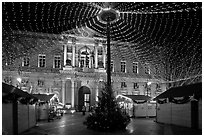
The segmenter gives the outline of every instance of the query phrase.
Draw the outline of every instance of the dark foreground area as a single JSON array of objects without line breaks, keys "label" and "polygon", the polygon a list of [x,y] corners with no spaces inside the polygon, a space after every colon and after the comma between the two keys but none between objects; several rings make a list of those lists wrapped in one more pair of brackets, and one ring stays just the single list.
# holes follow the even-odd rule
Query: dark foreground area
[{"label": "dark foreground area", "polygon": [[155,122],[155,118],[132,118],[130,123],[124,131],[104,132],[96,131],[89,129],[87,129],[86,125],[83,124],[88,113],[84,116],[83,117],[82,113],[76,112],[78,113],[70,114],[66,114],[60,119],[54,119],[56,120],[50,122],[44,121],[42,121],[38,122],[37,126],[30,129],[22,133],[22,135],[201,135],[202,131],[198,130],[194,130],[194,129],[177,126],[169,125],[158,123]]}]

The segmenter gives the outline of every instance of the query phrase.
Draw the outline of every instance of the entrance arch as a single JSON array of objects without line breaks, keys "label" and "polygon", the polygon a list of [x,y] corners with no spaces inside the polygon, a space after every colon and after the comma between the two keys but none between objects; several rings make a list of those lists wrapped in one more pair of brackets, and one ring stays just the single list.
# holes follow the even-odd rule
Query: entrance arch
[{"label": "entrance arch", "polygon": [[79,88],[78,97],[78,110],[81,111],[82,111],[82,107],[85,106],[86,107],[86,111],[89,111],[91,97],[91,93],[90,89],[86,86],[83,86]]}]

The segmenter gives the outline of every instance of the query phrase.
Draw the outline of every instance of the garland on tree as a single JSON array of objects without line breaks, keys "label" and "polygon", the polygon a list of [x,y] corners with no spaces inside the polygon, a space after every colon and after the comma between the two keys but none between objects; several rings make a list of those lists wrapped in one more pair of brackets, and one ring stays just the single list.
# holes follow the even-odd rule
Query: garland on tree
[{"label": "garland on tree", "polygon": [[171,97],[173,98],[169,98],[169,102],[171,102],[177,104],[183,104],[187,103],[191,100],[189,96],[185,96],[180,99],[178,99]]},{"label": "garland on tree", "polygon": [[[170,103],[171,101],[172,103],[177,104],[184,104],[189,102],[193,99],[192,98],[188,96],[183,96],[185,97],[182,97],[179,99],[175,97],[172,97],[168,98]],[[163,99],[164,100],[160,99],[159,100],[158,98],[157,103],[162,104],[167,103],[167,101],[168,103],[167,98]]]},{"label": "garland on tree", "polygon": [[27,106],[27,104],[31,105],[35,104],[38,100],[33,98],[23,97],[18,97],[20,96],[16,97],[18,96],[15,97],[14,95],[10,94],[2,97],[2,102],[5,103],[12,103],[15,99],[16,98],[18,102],[20,102],[22,104],[26,104]]},{"label": "garland on tree", "polygon": [[157,103],[162,104],[167,103],[167,98],[163,99],[164,100],[159,99],[158,98]]},{"label": "garland on tree", "polygon": [[130,120],[129,116],[122,112],[120,107],[115,98],[114,99],[111,95],[112,92],[108,90],[107,86],[105,86],[105,87],[102,91],[102,95],[103,96],[99,97],[99,101],[96,107],[94,108],[92,113],[87,117],[85,122],[83,123],[88,126],[86,127],[88,128],[100,131],[108,131],[121,130],[125,129],[128,124],[130,121]]},{"label": "garland on tree", "polygon": [[141,101],[135,101],[137,100],[133,101],[137,104],[142,104],[147,102],[147,100]]}]

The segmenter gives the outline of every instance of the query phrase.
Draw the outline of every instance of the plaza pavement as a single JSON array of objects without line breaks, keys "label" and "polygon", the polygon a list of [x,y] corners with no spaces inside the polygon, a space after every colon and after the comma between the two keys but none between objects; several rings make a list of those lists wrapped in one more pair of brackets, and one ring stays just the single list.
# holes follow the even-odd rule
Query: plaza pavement
[{"label": "plaza pavement", "polygon": [[157,123],[155,122],[155,118],[132,118],[130,123],[127,127],[125,131],[104,132],[95,131],[87,128],[83,123],[88,115],[88,112],[84,117],[81,112],[77,112],[73,114],[64,114],[62,118],[60,119],[54,119],[56,120],[50,122],[44,121],[38,122],[37,126],[34,127],[22,133],[21,135],[202,135],[201,131],[195,130],[194,129],[177,126],[168,125],[164,124]]}]

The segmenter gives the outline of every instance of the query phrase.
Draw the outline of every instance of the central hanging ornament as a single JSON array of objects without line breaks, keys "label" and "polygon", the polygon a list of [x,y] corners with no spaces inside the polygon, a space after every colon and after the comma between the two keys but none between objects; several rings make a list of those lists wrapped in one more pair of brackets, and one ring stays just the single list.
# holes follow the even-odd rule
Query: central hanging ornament
[{"label": "central hanging ornament", "polygon": [[117,20],[119,17],[119,12],[115,10],[108,8],[107,9],[103,9],[99,14],[98,17],[101,22],[106,23],[109,21],[109,22],[113,22]]}]

